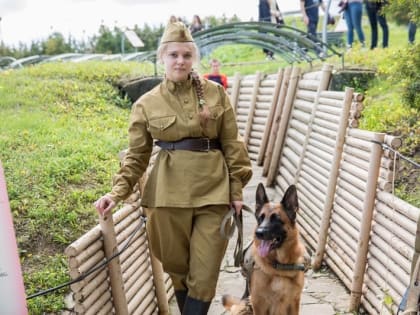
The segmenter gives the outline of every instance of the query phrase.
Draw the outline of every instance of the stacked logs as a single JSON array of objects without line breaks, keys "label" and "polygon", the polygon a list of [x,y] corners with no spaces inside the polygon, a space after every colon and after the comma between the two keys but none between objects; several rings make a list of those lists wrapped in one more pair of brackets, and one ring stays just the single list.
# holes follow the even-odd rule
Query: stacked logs
[{"label": "stacked logs", "polygon": [[263,175],[267,175],[267,185],[272,185],[276,180],[283,193],[288,184],[296,183],[296,176],[300,171],[302,159],[308,143],[308,138],[315,115],[319,99],[319,93],[326,90],[331,77],[332,67],[325,64],[321,71],[303,74],[302,79],[298,68],[291,69],[292,71],[283,109],[274,145],[272,152],[271,161],[264,161]]},{"label": "stacked logs", "polygon": [[364,95],[360,93],[354,93],[350,111],[349,124],[350,128],[358,128],[359,126],[359,120],[361,116],[362,111],[364,107],[363,105]]},{"label": "stacked logs", "polygon": [[[114,213],[113,218],[118,251],[120,252],[125,248],[119,257],[126,301],[129,314],[154,314],[158,309],[149,250],[145,226],[142,220],[143,213],[140,204],[140,196],[139,185],[136,185],[134,192],[124,203],[120,210]],[[108,269],[105,268],[70,286],[73,293],[74,311],[81,314],[108,314],[113,312],[114,308],[112,300]],[[72,279],[76,279],[84,273],[105,261],[104,246],[100,226],[98,225],[66,248],[65,253],[68,258],[70,270],[69,274]],[[173,294],[172,284],[167,274],[165,280],[166,291],[169,299]],[[129,239],[131,244],[126,245]]]},{"label": "stacked logs", "polygon": [[[367,292],[363,297],[363,303],[368,308],[376,307],[375,313],[380,312],[384,296],[388,293],[396,304],[400,299],[404,290],[403,282],[407,280],[410,266],[407,260],[407,247],[395,238],[396,249],[390,251],[390,256],[384,255],[385,247],[392,247],[391,239],[382,237],[389,234],[391,229],[400,230],[396,224],[391,222],[378,212],[378,206],[383,208],[380,202],[374,200],[385,190],[389,189],[392,179],[392,173],[390,159],[383,151],[384,144],[397,148],[401,144],[398,138],[386,135],[380,136],[374,133],[357,129],[349,129],[345,144],[336,191],[335,200],[329,234],[326,260],[328,264],[352,292],[355,306],[361,297],[360,291]],[[375,150],[380,150],[377,169],[372,172],[372,157]],[[403,231],[403,239],[408,242],[413,240],[409,232]],[[366,265],[368,267],[365,284],[358,283],[364,276]],[[360,243],[366,248],[366,253],[360,252]],[[415,222],[412,220],[410,229],[415,231]],[[392,288],[384,285],[388,278]],[[400,218],[401,222],[407,222],[407,218]],[[370,290],[362,289],[363,285],[368,286]],[[394,255],[400,250],[405,254]],[[391,215],[392,211],[387,210],[387,215]],[[371,209],[367,208],[366,204],[370,204]]]},{"label": "stacked logs", "polygon": [[254,96],[251,103],[251,108],[248,115],[247,127],[245,131],[244,138],[246,142],[251,160],[256,161],[258,158],[265,130],[267,129],[267,125],[271,117],[269,113],[275,103],[276,103],[279,89],[279,84],[281,84],[281,79],[278,74],[273,75],[269,75],[263,78],[259,78],[259,86],[254,91]]},{"label": "stacked logs", "polygon": [[[327,237],[323,234],[328,228],[337,181],[337,175],[339,170],[342,154],[342,149],[348,125],[348,120],[351,102],[353,93],[352,89],[348,89],[344,92],[340,92],[324,91],[320,92],[316,107],[308,125],[309,131],[305,140],[305,150],[300,158],[299,169],[294,178],[300,193],[302,211],[299,222],[302,226],[308,242],[316,249],[320,244],[324,245]],[[278,182],[282,181],[278,178]]]},{"label": "stacked logs", "polygon": [[141,228],[131,239],[131,243],[124,252],[120,255],[120,261],[126,299],[127,301],[129,314],[150,314],[158,308],[153,285],[153,278],[145,226],[141,218],[141,211],[139,206],[140,200],[140,195],[137,190],[134,194],[138,197],[136,201],[126,205],[115,214],[114,218],[114,222],[118,248],[120,251],[136,229]]},{"label": "stacked logs", "polygon": [[247,125],[248,119],[248,115],[250,111],[253,98],[255,94],[255,84],[259,85],[261,74],[252,75],[246,76],[241,79],[236,86],[237,91],[233,91],[237,96],[236,102],[231,105],[235,108],[237,122],[239,131],[239,134],[243,137],[245,136]]},{"label": "stacked logs", "polygon": [[[71,285],[70,287],[73,293],[73,299],[75,303],[74,311],[79,314],[108,314],[110,309],[113,310],[108,274],[107,270],[103,269],[102,271],[96,272],[88,276],[82,280]],[[103,249],[103,244],[101,230],[98,225],[66,248],[65,253],[67,255],[70,269],[69,274],[73,280],[78,278],[95,266],[105,261],[105,255]]]},{"label": "stacked logs", "polygon": [[414,244],[419,217],[419,213],[418,209],[387,192],[379,190],[377,193],[370,243],[370,252],[366,274],[365,286],[367,289],[367,293],[364,298],[363,303],[366,309],[372,314],[380,312],[383,308],[383,301],[386,296],[391,298],[392,303],[388,303],[387,307],[390,309],[390,313],[397,313],[398,306],[410,280],[411,263],[414,251],[413,243]]},{"label": "stacked logs", "polygon": [[362,219],[364,201],[371,197],[366,194],[367,187],[366,186],[369,176],[369,166],[374,137],[374,133],[369,132],[356,129],[349,129],[344,147],[342,160],[337,185],[328,242],[326,251],[327,255],[326,260],[329,265],[340,277],[350,290],[355,265],[357,260],[358,241],[361,237],[360,230]]}]

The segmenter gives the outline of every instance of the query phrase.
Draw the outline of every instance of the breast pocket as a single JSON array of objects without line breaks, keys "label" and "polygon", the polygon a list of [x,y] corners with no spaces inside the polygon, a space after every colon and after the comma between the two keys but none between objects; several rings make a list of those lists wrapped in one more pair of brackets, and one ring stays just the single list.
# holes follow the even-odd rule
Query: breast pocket
[{"label": "breast pocket", "polygon": [[157,139],[165,141],[173,141],[178,139],[177,131],[175,122],[176,122],[176,115],[170,115],[172,116],[157,117],[149,120],[149,131],[154,139]]},{"label": "breast pocket", "polygon": [[215,105],[217,106],[213,106],[209,107],[210,115],[209,119],[206,126],[206,135],[210,138],[216,138],[218,137],[222,116],[224,113],[224,108],[219,105]]}]

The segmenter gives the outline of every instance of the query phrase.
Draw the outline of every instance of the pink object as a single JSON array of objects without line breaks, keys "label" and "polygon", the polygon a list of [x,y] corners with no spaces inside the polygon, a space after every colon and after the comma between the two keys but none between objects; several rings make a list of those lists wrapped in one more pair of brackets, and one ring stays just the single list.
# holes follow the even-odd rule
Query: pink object
[{"label": "pink object", "polygon": [[18,254],[16,239],[13,224],[7,192],[6,184],[2,165],[0,161],[0,247],[1,251],[0,260],[0,313],[4,315],[27,315],[28,313],[20,262]]}]

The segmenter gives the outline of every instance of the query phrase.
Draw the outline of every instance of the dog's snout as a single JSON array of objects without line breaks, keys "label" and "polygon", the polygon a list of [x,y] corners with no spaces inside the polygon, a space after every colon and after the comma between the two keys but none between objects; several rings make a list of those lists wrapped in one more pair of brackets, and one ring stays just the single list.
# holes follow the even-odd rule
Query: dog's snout
[{"label": "dog's snout", "polygon": [[267,240],[271,239],[271,233],[269,228],[265,227],[258,227],[255,232],[255,234],[258,239]]}]

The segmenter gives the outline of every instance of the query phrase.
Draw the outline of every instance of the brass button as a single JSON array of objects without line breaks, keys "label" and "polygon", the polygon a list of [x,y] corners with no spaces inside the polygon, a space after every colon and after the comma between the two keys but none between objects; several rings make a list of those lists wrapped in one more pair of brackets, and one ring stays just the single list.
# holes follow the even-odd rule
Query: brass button
[{"label": "brass button", "polygon": [[185,99],[184,102],[186,104],[190,101],[187,99]]},{"label": "brass button", "polygon": [[193,115],[192,114],[188,114],[190,115],[188,116],[190,120],[193,119]]}]

